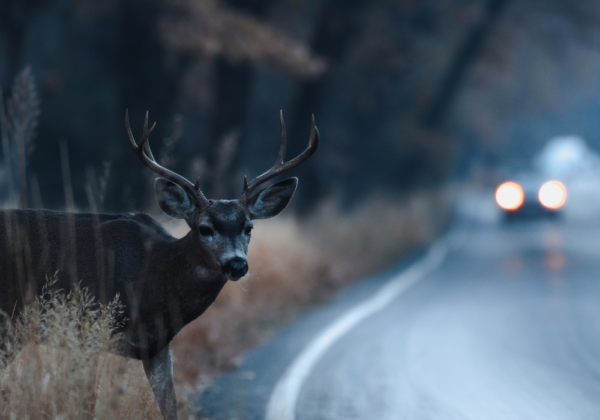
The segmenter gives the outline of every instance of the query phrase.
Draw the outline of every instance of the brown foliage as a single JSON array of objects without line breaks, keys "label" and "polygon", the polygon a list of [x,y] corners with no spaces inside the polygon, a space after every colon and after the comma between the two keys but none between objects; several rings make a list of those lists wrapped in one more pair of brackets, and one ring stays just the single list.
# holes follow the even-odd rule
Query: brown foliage
[{"label": "brown foliage", "polygon": [[281,68],[290,73],[300,77],[312,78],[318,76],[324,72],[326,66],[323,60],[313,55],[304,43],[292,39],[267,25],[252,18],[224,7],[216,0],[177,0],[168,2],[174,11],[163,18],[160,23],[161,34],[166,45],[171,49],[205,57],[221,55],[234,62],[248,62],[259,63]]}]

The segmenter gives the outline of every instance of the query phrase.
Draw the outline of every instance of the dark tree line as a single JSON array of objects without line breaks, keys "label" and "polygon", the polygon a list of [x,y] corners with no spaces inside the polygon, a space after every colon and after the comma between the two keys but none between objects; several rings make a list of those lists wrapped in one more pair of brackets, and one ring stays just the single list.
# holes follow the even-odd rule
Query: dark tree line
[{"label": "dark tree line", "polygon": [[[394,0],[250,0],[175,0],[5,0],[0,3],[0,83],[7,101],[16,75],[30,65],[42,104],[34,150],[27,163],[27,180],[36,179],[40,200],[46,207],[65,207],[64,176],[59,143],[66,144],[75,203],[78,208],[90,207],[90,191],[105,183],[105,210],[144,210],[148,205],[149,178],[127,145],[123,124],[125,108],[129,108],[132,125],[138,136],[146,109],[158,126],[151,140],[156,155],[164,155],[178,172],[195,179],[200,174],[205,192],[234,198],[241,192],[243,175],[254,176],[273,165],[279,136],[278,111],[282,109],[288,126],[289,155],[297,154],[306,146],[312,113],[322,134],[322,145],[314,160],[294,170],[301,179],[302,193],[296,203],[306,210],[323,197],[335,194],[351,202],[373,193],[405,194],[414,189],[438,185],[457,173],[457,165],[468,165],[467,156],[503,154],[495,135],[507,115],[496,112],[484,118],[510,90],[499,88],[493,76],[504,64],[493,67],[499,57],[512,57],[524,36],[543,47],[543,40],[527,32],[528,20],[558,17],[578,28],[594,26],[593,5],[585,1],[584,9],[566,1],[454,0]],[[488,105],[477,107],[472,101],[485,91]],[[509,68],[503,72],[518,81],[524,71]],[[570,38],[588,41],[594,37],[581,30]],[[10,192],[5,178],[0,189],[4,201]],[[516,88],[510,100],[520,105]],[[108,163],[111,169],[108,183],[105,178]],[[30,203],[36,193],[29,188]]]}]

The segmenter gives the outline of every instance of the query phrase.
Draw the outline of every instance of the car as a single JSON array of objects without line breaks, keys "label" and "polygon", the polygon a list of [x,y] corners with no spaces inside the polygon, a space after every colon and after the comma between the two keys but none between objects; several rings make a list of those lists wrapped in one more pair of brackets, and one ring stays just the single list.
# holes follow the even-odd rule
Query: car
[{"label": "car", "polygon": [[496,202],[503,212],[506,219],[544,217],[555,217],[559,215],[567,199],[567,191],[565,186],[561,181],[554,179],[549,179],[537,173],[531,173],[519,174],[514,179],[504,182],[496,189],[495,196]]}]

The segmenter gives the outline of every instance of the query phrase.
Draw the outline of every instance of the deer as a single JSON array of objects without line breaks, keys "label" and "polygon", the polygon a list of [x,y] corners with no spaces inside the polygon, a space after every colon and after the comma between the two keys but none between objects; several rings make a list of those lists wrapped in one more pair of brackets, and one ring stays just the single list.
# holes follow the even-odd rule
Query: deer
[{"label": "deer", "polygon": [[108,302],[118,294],[124,309],[124,321],[119,328],[119,353],[123,356],[141,360],[162,416],[169,420],[178,419],[170,345],[173,338],[183,327],[203,314],[213,302],[228,281],[237,281],[248,273],[247,255],[254,220],[276,217],[287,207],[298,185],[298,179],[294,177],[276,183],[253,194],[257,187],[304,162],[314,154],[319,144],[319,134],[313,115],[308,146],[300,155],[286,162],[286,131],[282,112],[280,112],[280,146],[275,163],[269,170],[248,182],[245,176],[240,199],[207,199],[200,188],[200,178],[194,183],[157,163],[150,148],[149,137],[156,125],[149,128],[147,112],[140,141],[135,140],[126,110],[125,126],[130,145],[142,164],[157,174],[154,185],[157,203],[160,209],[170,217],[185,220],[190,229],[187,235],[179,239],[172,237],[161,224],[145,213],[109,214],[74,213],[42,209],[9,209],[0,211],[0,311],[17,316],[31,298],[41,293],[45,276],[58,270],[60,274],[56,287],[68,292],[76,283],[85,288],[100,302]]}]

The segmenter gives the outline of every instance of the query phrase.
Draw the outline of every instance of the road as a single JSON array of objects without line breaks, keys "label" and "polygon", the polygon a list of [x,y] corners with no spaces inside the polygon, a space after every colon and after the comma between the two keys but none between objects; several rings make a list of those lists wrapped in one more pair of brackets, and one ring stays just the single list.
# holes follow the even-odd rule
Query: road
[{"label": "road", "polygon": [[[286,377],[311,350],[320,334],[358,308],[392,282],[409,281],[401,275],[427,259],[429,254],[423,253],[386,273],[366,280],[349,289],[332,304],[308,315],[276,336],[270,343],[250,354],[237,371],[218,377],[200,398],[201,411],[211,419],[325,420],[350,419],[466,419],[544,419],[600,419],[600,224],[533,222],[509,225],[495,224],[464,225],[456,227],[443,243],[444,256],[421,270],[416,278],[383,306],[355,322],[328,342],[303,368],[303,375],[288,401],[275,391],[286,386]],[[268,403],[288,405],[276,415],[266,416]]]}]

